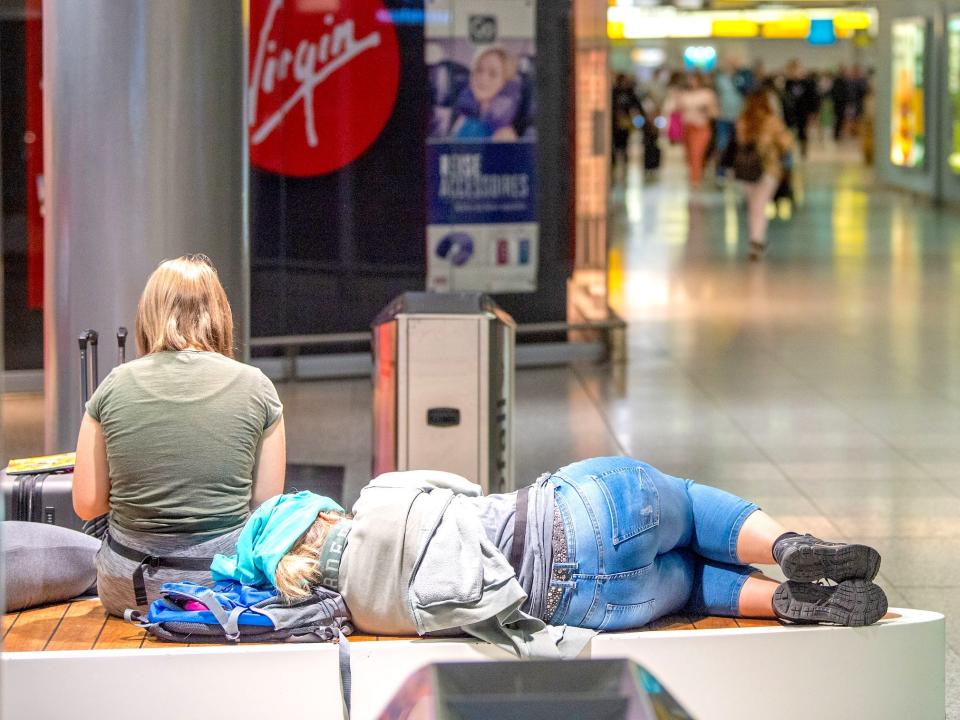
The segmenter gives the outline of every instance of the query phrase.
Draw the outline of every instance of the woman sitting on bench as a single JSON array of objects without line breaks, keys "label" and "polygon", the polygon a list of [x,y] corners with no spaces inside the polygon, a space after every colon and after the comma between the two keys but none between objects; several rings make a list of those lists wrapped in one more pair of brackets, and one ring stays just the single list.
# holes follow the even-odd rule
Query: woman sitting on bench
[{"label": "woman sitting on bench", "polygon": [[[295,513],[256,513],[241,536],[237,556],[214,559],[214,579],[230,578],[253,584],[269,581],[290,601],[302,600],[319,584],[341,592],[357,629],[373,634],[420,635],[463,631],[526,656],[574,656],[594,631],[628,630],[673,613],[783,619],[790,622],[860,626],[875,623],[887,612],[886,596],[873,581],[881,564],[878,552],[868,546],[829,542],[789,532],[752,503],[715,488],[667,475],[646,464],[626,457],[587,459],[546,475],[517,493],[480,496],[478,486],[457,475],[429,470],[382,474],[363,489],[352,516],[317,511],[316,497],[284,496],[282,502],[313,504],[292,523]],[[748,564],[779,564],[788,580],[780,584]]]},{"label": "woman sitting on bench", "polygon": [[233,360],[233,320],[226,294],[210,261],[200,254],[163,262],[148,280],[136,311],[136,337],[140,358],[114,368],[89,400],[79,433],[73,492],[74,509],[83,520],[109,513],[109,531],[97,557],[97,584],[102,603],[109,612],[121,615],[126,608],[143,607],[158,595],[159,583],[182,578],[209,584],[209,562],[217,552],[231,552],[252,507],[282,491],[285,471],[285,442],[282,407],[273,384],[257,369]]}]

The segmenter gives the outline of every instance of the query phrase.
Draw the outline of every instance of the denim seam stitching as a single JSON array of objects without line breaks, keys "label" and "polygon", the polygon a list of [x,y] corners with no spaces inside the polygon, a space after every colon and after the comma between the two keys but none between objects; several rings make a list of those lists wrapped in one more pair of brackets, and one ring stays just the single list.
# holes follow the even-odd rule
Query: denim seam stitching
[{"label": "denim seam stitching", "polygon": [[652,599],[639,603],[635,603],[623,605],[618,605],[607,603],[603,620],[601,622],[600,626],[597,628],[598,632],[602,632],[606,629],[611,613],[614,608],[637,608],[649,605],[652,609],[654,614],[656,611],[656,598],[650,598]]},{"label": "denim seam stitching", "polygon": [[751,574],[742,574],[737,579],[733,587],[731,596],[728,607],[731,617],[737,617],[739,614],[739,599],[743,586]]},{"label": "denim seam stitching", "polygon": [[597,609],[599,607],[603,588],[605,580],[599,578],[594,578],[594,594],[593,599],[589,608],[583,619],[584,624],[586,624],[590,618]]},{"label": "denim seam stitching", "polygon": [[[580,490],[579,486],[573,483],[568,483],[581,500],[592,527],[594,539],[597,543],[598,559],[598,570],[603,571],[605,567],[604,547],[598,521],[597,521],[595,512],[588,500]],[[568,557],[570,551],[568,542]],[[576,536],[576,531],[574,528],[574,535]],[[576,537],[573,542],[576,544]]]},{"label": "denim seam stitching", "polygon": [[650,574],[653,570],[655,562],[653,562],[640,568],[633,570],[614,573],[600,573],[596,574],[580,573],[576,573],[570,576],[586,580],[599,578],[608,581],[635,576],[644,576]]},{"label": "denim seam stitching", "polygon": [[[598,521],[595,513],[591,505],[581,491],[577,483],[567,482],[568,486],[577,494],[583,504],[587,516],[591,524],[593,531],[594,540],[597,545],[599,571],[605,570],[604,549]],[[600,591],[602,583],[597,581],[594,586],[593,599],[582,621],[585,623],[598,606]]]},{"label": "denim seam stitching", "polygon": [[594,477],[602,478],[612,474],[616,474],[622,472],[626,470],[636,469],[642,471],[643,468],[639,465],[635,464],[633,465],[629,465],[619,466],[613,469],[608,470],[604,472],[599,475],[594,475]]},{"label": "denim seam stitching", "polygon": [[759,506],[753,503],[749,503],[738,515],[731,529],[728,545],[728,555],[733,564],[742,564],[737,554],[736,549],[740,532],[745,521],[753,512],[759,510]]}]

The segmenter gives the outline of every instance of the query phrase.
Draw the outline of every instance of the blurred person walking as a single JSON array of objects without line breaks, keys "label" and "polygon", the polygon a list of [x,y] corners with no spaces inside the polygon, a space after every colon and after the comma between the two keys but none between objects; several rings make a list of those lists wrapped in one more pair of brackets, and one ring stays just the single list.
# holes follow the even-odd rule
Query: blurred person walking
[{"label": "blurred person walking", "polygon": [[690,186],[694,189],[699,189],[701,185],[708,152],[713,135],[712,123],[719,115],[720,111],[716,94],[713,89],[707,86],[702,76],[698,73],[691,73],[687,79],[687,86],[679,92],[676,101],[683,125],[683,141],[686,152]]},{"label": "blurred person walking", "polygon": [[679,97],[684,90],[686,83],[685,73],[676,72],[671,75],[666,91],[662,112],[668,119],[667,133],[669,142],[673,145],[680,144],[683,140],[683,127],[682,114],[679,108]]},{"label": "blurred person walking", "polygon": [[779,116],[772,111],[767,90],[761,89],[751,94],[747,99],[744,110],[736,124],[736,140],[738,148],[734,163],[735,177],[743,182],[747,203],[750,250],[750,260],[759,260],[765,252],[768,221],[766,206],[772,201],[784,175],[784,158],[790,151],[793,145],[793,137]]},{"label": "blurred person walking", "polygon": [[631,134],[634,127],[634,116],[641,112],[641,104],[634,90],[634,81],[626,75],[621,73],[616,76],[612,92],[612,162],[614,166],[620,161],[626,164],[627,156],[627,150]]},{"label": "blurred person walking", "polygon": [[660,133],[656,123],[655,112],[645,104],[643,110],[641,132],[644,154],[643,158],[645,174],[648,179],[653,177],[661,165],[662,153],[659,141]]},{"label": "blurred person walking", "polygon": [[801,156],[806,158],[808,147],[808,131],[811,120],[819,111],[820,101],[815,79],[809,76],[803,68],[798,60],[794,59],[787,65],[784,88],[784,118],[786,123],[793,131],[798,139]]},{"label": "blurred person walking", "polygon": [[717,174],[719,178],[724,178],[729,167],[725,160],[728,156],[728,149],[734,137],[736,121],[743,109],[744,98],[738,86],[738,64],[735,58],[729,57],[724,61],[724,66],[715,78],[715,87],[719,105],[719,115],[716,121],[716,136],[715,143],[717,162]]},{"label": "blurred person walking", "polygon": [[863,106],[863,116],[860,122],[861,146],[864,163],[868,166],[873,166],[875,159],[875,133],[876,99],[875,90],[872,83],[868,78]]},{"label": "blurred person walking", "polygon": [[848,72],[845,66],[841,65],[834,79],[830,92],[833,107],[834,139],[837,143],[842,139],[847,117],[850,100],[850,84],[848,78]]},{"label": "blurred person walking", "polygon": [[869,84],[867,76],[860,64],[855,64],[851,68],[847,78],[848,94],[848,113],[852,121],[854,135],[859,135],[862,130],[861,126],[865,113],[867,96],[869,92]]}]

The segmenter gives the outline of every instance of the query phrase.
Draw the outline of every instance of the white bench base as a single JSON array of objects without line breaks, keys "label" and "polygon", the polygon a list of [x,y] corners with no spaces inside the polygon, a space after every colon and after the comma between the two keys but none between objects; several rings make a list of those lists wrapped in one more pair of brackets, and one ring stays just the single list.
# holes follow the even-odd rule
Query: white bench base
[{"label": "white bench base", "polygon": [[[596,636],[583,657],[628,657],[646,666],[696,718],[708,720],[777,718],[783,720],[883,718],[921,720],[942,720],[945,715],[945,623],[942,614],[916,610],[890,609],[901,616],[867,628],[775,627],[623,633]],[[102,720],[113,717],[136,717],[140,720],[169,720],[175,717],[340,717],[341,706],[337,652],[335,645],[262,646],[6,653],[1,657],[2,715],[6,720]],[[511,657],[492,646],[469,640],[411,640],[351,643],[354,719],[375,718],[405,679],[415,670],[431,662],[501,660]]]}]

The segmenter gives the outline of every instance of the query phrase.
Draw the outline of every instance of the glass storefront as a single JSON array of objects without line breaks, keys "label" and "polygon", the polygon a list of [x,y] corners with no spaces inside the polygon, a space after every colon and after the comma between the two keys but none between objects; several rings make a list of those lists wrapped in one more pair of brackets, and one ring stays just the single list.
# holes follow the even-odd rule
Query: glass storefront
[{"label": "glass storefront", "polygon": [[927,20],[912,19],[899,19],[893,23],[892,70],[891,144],[890,155],[893,165],[911,168],[923,167],[925,161],[926,139],[925,96]]},{"label": "glass storefront", "polygon": [[950,142],[948,163],[953,173],[960,175],[960,13],[952,15],[949,19],[947,27],[948,55],[948,93],[950,112]]}]

